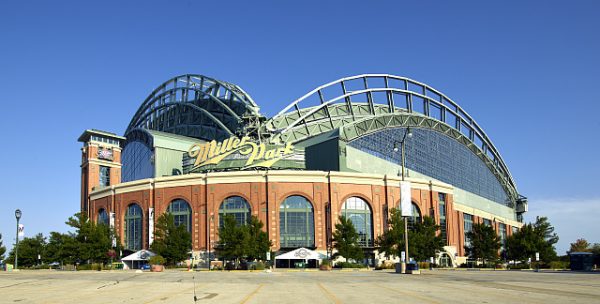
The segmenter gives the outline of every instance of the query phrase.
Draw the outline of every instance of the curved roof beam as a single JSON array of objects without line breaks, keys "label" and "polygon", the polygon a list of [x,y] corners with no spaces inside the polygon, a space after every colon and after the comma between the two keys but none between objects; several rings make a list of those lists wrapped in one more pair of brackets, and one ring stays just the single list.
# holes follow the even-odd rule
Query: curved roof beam
[{"label": "curved roof beam", "polygon": [[[195,88],[174,88],[163,92],[155,97],[155,100],[160,100],[160,98],[167,97],[171,96],[178,91],[182,91],[182,97],[184,92],[194,92],[198,93],[203,96],[206,96],[220,106],[237,121],[241,121],[241,117],[219,99],[210,94]],[[128,126],[128,130],[137,126],[144,116],[140,116],[138,117],[134,117]],[[175,104],[179,103],[184,104],[192,102],[199,99],[195,99],[189,101],[177,100],[166,103],[169,104]],[[153,108],[147,108],[146,111],[151,109],[150,113]]]},{"label": "curved roof beam", "polygon": [[[172,107],[178,107],[182,106],[185,107],[189,107],[193,109],[198,111],[203,114],[207,117],[223,130],[227,133],[232,136],[235,134],[217,118],[206,110],[200,107],[193,104],[185,103],[170,103],[159,106],[155,108],[151,111],[144,114],[138,121],[140,123],[144,122],[146,118],[151,115],[158,111],[158,110],[165,109]],[[128,130],[128,132],[136,129],[138,128],[133,128],[135,129]]]},{"label": "curved roof beam", "polygon": [[[249,95],[237,85],[218,80],[201,75],[193,74],[187,74],[174,77],[163,83],[151,92],[138,109],[132,119],[128,127],[128,130],[134,126],[136,121],[142,116],[144,112],[161,100],[159,97],[164,95],[163,93],[176,88],[189,89],[199,91],[212,96],[213,98],[221,100],[220,96],[233,103],[241,103],[251,115],[259,115],[259,108]],[[219,96],[214,95],[221,93]]]},{"label": "curved roof beam", "polygon": [[[394,97],[395,93],[404,94],[406,98],[405,108],[407,112],[413,113],[413,97],[423,99],[425,116],[431,117],[430,109],[432,105],[440,110],[441,118],[436,120],[449,124],[447,116],[454,116],[455,121],[452,127],[465,135],[473,143],[479,146],[478,140],[481,144],[479,148],[495,162],[507,176],[511,184],[516,188],[513,178],[499,152],[487,135],[471,116],[447,96],[425,84],[408,78],[385,74],[363,74],[344,78],[322,85],[294,101],[265,123],[266,130],[273,134],[272,139],[276,140],[283,134],[289,132],[302,125],[308,130],[308,126],[306,120],[319,111],[324,110],[326,117],[319,119],[326,123],[331,122],[333,118],[330,114],[329,108],[336,103],[343,101],[352,109],[354,104],[367,104],[372,110],[372,116],[380,115],[374,109],[375,103],[373,99],[373,93],[380,92],[386,92],[386,105],[390,114],[398,111]],[[319,104],[307,112],[303,112],[300,110],[307,107],[302,104],[313,96],[318,96]],[[342,95],[338,94],[332,97],[327,96],[323,93],[337,85],[341,85]],[[353,91],[347,90],[347,84],[357,84],[351,82],[362,81],[360,89]],[[369,79],[382,79],[384,85],[377,87],[369,86]],[[353,102],[351,97],[355,95],[364,95],[368,96],[364,102]],[[401,84],[399,88],[389,84],[393,82]],[[287,117],[294,117],[293,121],[288,123]],[[355,116],[351,113],[354,120],[364,118]],[[415,91],[416,87],[420,92]]]}]

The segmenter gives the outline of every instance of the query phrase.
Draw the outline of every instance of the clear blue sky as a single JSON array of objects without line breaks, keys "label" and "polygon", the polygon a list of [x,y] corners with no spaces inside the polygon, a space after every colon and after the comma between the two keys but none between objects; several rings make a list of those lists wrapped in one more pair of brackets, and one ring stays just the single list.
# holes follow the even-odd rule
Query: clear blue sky
[{"label": "clear blue sky", "polygon": [[548,215],[561,237],[557,250],[561,255],[576,238],[585,237],[591,242],[600,242],[596,221],[600,216],[599,168],[600,55],[600,1],[342,1],[338,2],[280,1],[141,1],[137,3],[126,1],[67,2],[22,0],[0,2],[0,158],[2,169],[0,188],[0,230],[8,247],[14,240],[15,228],[14,209],[21,208],[28,237],[38,232],[66,231],[65,219],[79,210],[80,144],[77,139],[84,129],[95,128],[122,134],[134,112],[153,88],[173,76],[188,73],[203,74],[241,85],[261,106],[264,114],[273,115],[290,102],[319,85],[342,77],[364,73],[386,73],[406,76],[431,85],[455,100],[477,120],[498,147],[518,184],[519,191],[530,199],[529,221],[537,215]]}]

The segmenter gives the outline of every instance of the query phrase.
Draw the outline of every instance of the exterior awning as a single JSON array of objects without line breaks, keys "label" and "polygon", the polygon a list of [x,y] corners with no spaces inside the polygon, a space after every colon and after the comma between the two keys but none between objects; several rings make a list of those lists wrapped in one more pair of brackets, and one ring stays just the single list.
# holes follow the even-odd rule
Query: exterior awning
[{"label": "exterior awning", "polygon": [[325,255],[317,252],[306,248],[299,248],[292,251],[276,256],[275,259],[287,259],[292,260],[296,259],[311,260],[320,260],[325,259],[328,257]]},{"label": "exterior awning", "polygon": [[138,261],[147,260],[151,257],[156,255],[156,254],[148,250],[141,250],[136,252],[121,259],[121,261]]}]

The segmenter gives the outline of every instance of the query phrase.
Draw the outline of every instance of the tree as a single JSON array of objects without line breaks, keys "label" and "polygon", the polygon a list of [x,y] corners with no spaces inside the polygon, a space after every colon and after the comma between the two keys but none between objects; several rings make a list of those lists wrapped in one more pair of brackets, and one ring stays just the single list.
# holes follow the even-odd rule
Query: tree
[{"label": "tree", "polygon": [[78,251],[78,246],[75,239],[72,235],[67,233],[51,232],[46,249],[46,253],[48,262],[59,262],[62,264],[74,264],[77,258],[76,252]]},{"label": "tree", "polygon": [[90,221],[86,215],[82,213],[78,213],[66,220],[66,224],[74,228],[76,232],[69,235],[73,237],[76,245],[76,250],[73,251],[74,260],[80,262],[94,263],[95,262],[108,263],[110,260],[107,254],[108,250],[112,249],[112,240],[114,236],[114,232],[108,225],[102,224],[97,224],[92,221]]},{"label": "tree", "polygon": [[236,268],[241,258],[245,258],[248,252],[250,251],[248,247],[248,231],[245,227],[238,224],[233,215],[225,215],[223,221],[223,226],[219,228],[219,239],[215,248],[215,249],[220,257],[230,260],[234,260]]},{"label": "tree", "polygon": [[252,260],[266,260],[266,254],[272,246],[272,242],[268,238],[268,234],[264,231],[262,229],[264,225],[256,216],[252,216],[249,224],[247,227],[248,235],[247,246],[249,250],[247,254],[248,258]]},{"label": "tree", "polygon": [[339,222],[335,226],[335,231],[332,236],[332,240],[334,244],[334,248],[338,251],[333,255],[334,258],[341,256],[349,260],[359,261],[363,259],[364,255],[362,249],[359,244],[359,235],[356,230],[351,220],[343,216],[339,216]]},{"label": "tree", "polygon": [[191,235],[187,230],[185,225],[176,226],[174,222],[174,218],[172,214],[168,213],[163,213],[157,220],[155,228],[155,239],[150,248],[155,253],[165,258],[167,265],[173,265],[186,259],[189,255],[192,246]]},{"label": "tree", "polygon": [[0,261],[3,260],[4,260],[4,255],[6,251],[6,249],[3,245],[2,238],[2,234],[0,234]]},{"label": "tree", "polygon": [[534,227],[534,231],[537,233],[539,242],[537,248],[540,255],[540,260],[547,262],[554,261],[558,258],[554,246],[558,242],[559,238],[558,235],[554,232],[555,228],[550,224],[547,217],[536,217],[536,221],[533,225]]},{"label": "tree", "polygon": [[409,230],[409,252],[411,257],[418,261],[422,261],[426,260],[430,257],[435,257],[437,252],[439,252],[443,250],[444,243],[440,235],[436,235],[441,226],[436,225],[434,219],[426,215],[421,222],[416,222],[412,231]]},{"label": "tree", "polygon": [[495,262],[498,258],[498,253],[501,247],[500,238],[492,227],[484,224],[473,224],[472,230],[465,235],[469,240],[469,245],[465,247],[467,256],[473,259],[482,260],[485,267],[486,261],[490,261]]},{"label": "tree", "polygon": [[[436,235],[441,226],[436,225],[433,218],[425,216],[422,221],[415,223],[413,230],[409,230],[409,256],[419,261],[425,260],[431,257],[435,257],[438,252],[443,250],[444,243],[441,236]],[[400,209],[392,208],[389,223],[389,229],[377,238],[376,244],[380,247],[380,251],[384,253],[388,258],[393,257],[400,257],[403,250],[404,252],[404,223],[405,219],[402,218]]]},{"label": "tree", "polygon": [[391,211],[391,215],[389,219],[389,229],[387,230],[381,235],[376,239],[376,245],[379,246],[379,250],[384,253],[387,258],[401,257],[401,252],[404,251],[404,220],[399,209],[393,208]]},{"label": "tree", "polygon": [[507,238],[505,248],[505,252],[508,259],[520,261],[526,261],[530,258],[534,257],[536,252],[540,254],[540,261],[548,263],[557,259],[557,257],[554,245],[558,240],[558,236],[554,231],[554,227],[551,226],[546,217],[537,217],[535,223],[529,223],[522,226],[520,230]]},{"label": "tree", "polygon": [[[18,266],[29,267],[39,264],[41,261],[45,261],[46,259],[45,253],[46,241],[45,237],[40,233],[30,238],[25,238],[19,241],[18,248]],[[14,261],[15,257],[15,248],[14,246],[10,253],[9,258],[10,261]]]},{"label": "tree", "polygon": [[592,246],[585,239],[581,238],[582,239],[577,239],[576,242],[570,244],[570,249],[568,252],[569,254],[573,252],[591,252],[592,250]]}]

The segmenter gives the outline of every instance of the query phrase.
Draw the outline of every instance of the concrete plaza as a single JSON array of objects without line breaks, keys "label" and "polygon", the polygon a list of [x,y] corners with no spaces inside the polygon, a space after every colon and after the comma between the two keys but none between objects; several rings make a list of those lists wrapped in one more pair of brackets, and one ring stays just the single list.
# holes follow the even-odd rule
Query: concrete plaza
[{"label": "concrete plaza", "polygon": [[24,271],[9,273],[0,271],[0,303],[194,303],[194,288],[199,303],[424,303],[600,303],[600,273],[508,271],[425,271],[420,275],[401,275],[386,271],[278,272],[186,272],[171,270],[161,273],[124,271],[104,272],[85,271],[75,272],[42,270],[38,271]]}]

